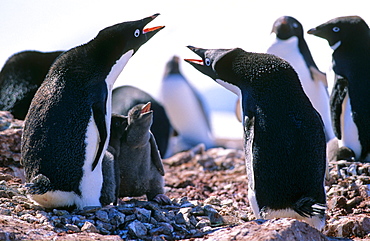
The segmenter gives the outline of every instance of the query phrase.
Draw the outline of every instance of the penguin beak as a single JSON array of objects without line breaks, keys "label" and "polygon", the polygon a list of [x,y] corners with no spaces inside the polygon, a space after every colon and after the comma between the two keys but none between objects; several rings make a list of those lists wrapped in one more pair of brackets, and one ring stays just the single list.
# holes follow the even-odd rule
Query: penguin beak
[{"label": "penguin beak", "polygon": [[[158,26],[156,27],[144,28],[142,31],[143,34],[149,39],[153,36],[159,31],[165,27],[166,26]],[[143,23],[146,25],[152,21],[158,16],[161,14],[155,14],[151,16],[144,19],[143,18]]]},{"label": "penguin beak", "polygon": [[151,102],[149,102],[143,106],[141,110],[141,114],[144,114],[151,111]]},{"label": "penguin beak", "polygon": [[313,34],[314,36],[317,32],[317,29],[316,28],[312,28],[306,32],[309,34]]},{"label": "penguin beak", "polygon": [[[183,59],[187,62],[194,66],[197,65],[204,65],[204,63],[203,59]],[[205,50],[200,48],[192,47],[194,46],[187,46],[187,48],[188,48],[198,55],[199,56],[201,57],[205,55],[204,54]]]}]

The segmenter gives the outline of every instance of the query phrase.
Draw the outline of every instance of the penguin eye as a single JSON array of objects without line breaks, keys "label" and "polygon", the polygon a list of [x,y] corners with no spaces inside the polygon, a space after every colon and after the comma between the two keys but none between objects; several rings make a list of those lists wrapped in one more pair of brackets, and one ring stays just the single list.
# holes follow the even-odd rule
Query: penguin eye
[{"label": "penguin eye", "polygon": [[338,27],[333,27],[332,31],[333,29],[333,32],[339,32],[340,30],[340,28]]},{"label": "penguin eye", "polygon": [[211,62],[212,61],[208,58],[205,59],[205,64],[206,66],[210,66]]},{"label": "penguin eye", "polygon": [[298,24],[297,23],[293,23],[293,27],[296,28],[298,28]]},{"label": "penguin eye", "polygon": [[140,35],[140,30],[138,29],[136,29],[134,33],[135,38],[136,37],[139,37]]}]

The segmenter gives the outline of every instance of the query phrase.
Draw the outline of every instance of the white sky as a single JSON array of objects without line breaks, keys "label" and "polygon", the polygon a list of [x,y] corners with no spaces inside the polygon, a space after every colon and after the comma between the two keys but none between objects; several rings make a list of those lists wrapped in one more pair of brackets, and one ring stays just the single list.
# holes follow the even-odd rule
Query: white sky
[{"label": "white sky", "polygon": [[[166,25],[166,27],[144,45],[131,59],[116,82],[116,86],[127,84],[132,84],[142,88],[155,96],[159,82],[163,74],[165,64],[174,54],[183,58],[197,57],[184,46],[191,45],[204,48],[229,48],[240,47],[247,51],[256,52],[264,52],[269,44],[272,25],[277,18],[283,15],[289,15],[294,17],[302,23],[305,31],[335,17],[347,15],[359,15],[370,24],[370,15],[367,2],[358,0],[346,1],[338,0],[334,1],[318,0],[307,1],[291,0],[270,1],[258,0],[179,0],[175,1],[165,0],[130,0],[63,0],[59,1],[41,0],[0,0],[0,47],[0,67],[4,64],[8,57],[17,52],[25,50],[53,51],[58,50],[66,50],[89,41],[103,28],[121,22],[141,19],[156,13],[162,14],[148,26]],[[326,41],[310,35],[305,36],[315,60],[324,73],[329,63],[331,51]],[[209,78],[200,73],[184,61],[181,66],[184,75],[201,91],[211,87],[221,88]]]}]

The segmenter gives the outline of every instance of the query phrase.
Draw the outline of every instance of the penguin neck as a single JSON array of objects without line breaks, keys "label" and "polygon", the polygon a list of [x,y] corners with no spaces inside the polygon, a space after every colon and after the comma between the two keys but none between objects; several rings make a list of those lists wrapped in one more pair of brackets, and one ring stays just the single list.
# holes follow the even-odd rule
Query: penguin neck
[{"label": "penguin neck", "polygon": [[106,78],[106,82],[108,86],[109,89],[112,89],[115,82],[125,66],[134,53],[134,50],[130,50],[128,51],[120,57],[112,67]]}]

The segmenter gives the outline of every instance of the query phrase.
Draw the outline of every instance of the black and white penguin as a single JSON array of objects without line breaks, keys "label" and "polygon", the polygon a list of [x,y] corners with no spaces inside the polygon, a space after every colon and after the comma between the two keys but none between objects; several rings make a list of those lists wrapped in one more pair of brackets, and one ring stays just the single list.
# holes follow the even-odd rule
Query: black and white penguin
[{"label": "black and white penguin", "polygon": [[335,137],[330,116],[329,96],[327,88],[327,83],[326,76],[320,71],[315,63],[304,37],[303,25],[297,20],[290,16],[282,16],[273,23],[272,34],[273,41],[271,45],[267,50],[267,53],[275,55],[284,59],[290,63],[297,73],[301,82],[303,89],[310,100],[312,104],[319,113],[324,123],[327,142]]},{"label": "black and white penguin", "polygon": [[55,60],[63,51],[48,52],[30,51],[22,51],[11,56],[4,65],[0,73],[0,110],[10,111],[16,119],[24,120],[27,113],[33,97],[37,90],[40,86],[49,70],[50,67]]},{"label": "black and white penguin", "polygon": [[[146,104],[139,104],[130,109],[127,117],[114,114],[112,117],[112,124],[112,136],[110,140],[110,144],[115,150],[119,150],[119,154],[115,158],[116,167],[119,171],[119,179],[117,183],[118,192],[117,197],[134,197],[146,195],[148,200],[153,200],[162,203],[170,203],[170,199],[164,194],[164,169],[154,136],[150,131],[153,119],[153,110],[151,110],[151,103],[149,102]],[[121,136],[117,135],[113,136],[113,133],[121,133]]]},{"label": "black and white penguin", "polygon": [[100,198],[102,186],[102,160],[108,145],[110,134],[111,112],[111,97],[113,84],[128,61],[140,47],[164,27],[143,28],[159,15],[156,14],[140,20],[120,23],[101,30],[95,38],[89,42],[65,52],[54,62],[45,80],[36,93],[25,120],[21,149],[22,154],[21,161],[25,168],[29,196],[41,205],[48,208],[68,206],[75,206],[80,209],[86,206],[101,206]]},{"label": "black and white penguin", "polygon": [[363,19],[358,16],[347,16],[335,18],[310,30],[307,33],[326,39],[333,50],[332,56],[333,66],[333,70],[336,76],[336,80],[332,91],[330,103],[332,119],[335,133],[339,141],[339,147],[350,148],[355,154],[355,159],[361,161],[370,161],[370,97],[370,32],[369,27]]},{"label": "black and white penguin", "polygon": [[303,220],[321,231],[325,223],[326,196],[324,188],[324,179],[326,167],[325,151],[326,145],[323,124],[319,115],[303,91],[297,74],[288,62],[273,55],[247,52],[239,48],[231,49],[202,49],[189,46],[190,49],[202,58],[201,60],[186,59],[189,63],[201,72],[207,75],[226,88],[240,96],[242,102],[246,163],[249,189],[248,194],[249,201],[256,217],[265,219],[287,217]]},{"label": "black and white penguin", "polygon": [[168,148],[170,139],[174,134],[174,130],[169,120],[169,118],[163,106],[155,99],[151,95],[139,88],[132,86],[128,85],[124,85],[113,89],[112,96],[112,113],[114,113],[127,116],[130,109],[138,104],[144,104],[151,101],[151,108],[154,112],[153,117],[153,123],[151,127],[151,130],[155,138],[162,158],[166,157],[166,153]]},{"label": "black and white penguin", "polygon": [[204,143],[207,148],[214,147],[215,145],[209,113],[205,103],[200,94],[189,82],[180,71],[179,61],[179,57],[175,56],[166,65],[164,76],[160,85],[159,95],[159,99],[164,107],[174,128],[179,134],[178,138],[180,141],[174,146],[175,152],[191,148],[200,143]]}]

